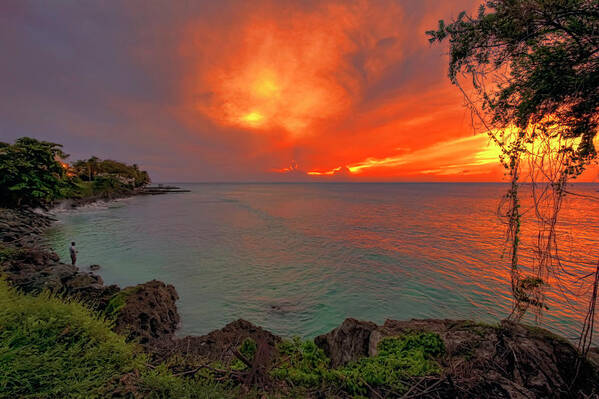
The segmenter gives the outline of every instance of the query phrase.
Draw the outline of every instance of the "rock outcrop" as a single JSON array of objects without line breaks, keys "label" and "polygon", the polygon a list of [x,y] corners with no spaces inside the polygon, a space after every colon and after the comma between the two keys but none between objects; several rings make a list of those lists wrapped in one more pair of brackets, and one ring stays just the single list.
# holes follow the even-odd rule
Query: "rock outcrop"
[{"label": "rock outcrop", "polygon": [[111,297],[120,290],[116,285],[106,286],[100,276],[92,273],[83,272],[76,266],[61,263],[58,256],[53,252],[37,248],[21,247],[17,249],[11,249],[10,257],[1,262],[0,269],[9,283],[27,293],[38,293],[45,290],[60,295],[64,295],[79,299],[99,310],[103,309]]},{"label": "rock outcrop", "polygon": [[43,231],[51,225],[54,219],[46,215],[25,209],[21,210],[0,208],[0,243],[8,244],[14,247],[22,247],[27,246],[32,247],[39,243],[39,238]]},{"label": "rock outcrop", "polygon": [[568,398],[583,397],[599,390],[599,383],[596,368],[586,361],[577,362],[579,358],[577,350],[566,340],[542,329],[505,321],[496,326],[479,324],[468,321],[444,320],[417,320],[403,321],[387,320],[382,327],[348,318],[341,326],[315,339],[315,343],[324,350],[337,366],[362,357],[376,355],[377,344],[385,337],[417,332],[431,332],[439,334],[445,345],[446,354],[438,360],[445,370],[444,397],[478,398],[482,397],[505,398]]},{"label": "rock outcrop", "polygon": [[189,336],[182,338],[175,338],[169,342],[163,341],[161,347],[156,351],[159,358],[164,359],[175,354],[183,356],[199,356],[213,360],[226,361],[232,359],[232,353],[227,349],[232,348],[237,348],[246,338],[250,338],[255,341],[258,345],[268,345],[269,349],[274,349],[277,343],[281,341],[281,338],[260,327],[242,319],[239,319],[228,324],[221,329],[213,331],[203,336]]},{"label": "rock outcrop", "polygon": [[180,317],[177,310],[176,302],[179,298],[175,288],[160,281],[152,280],[152,281],[132,287],[125,288],[112,298],[106,310],[114,316],[116,331],[138,341],[143,345],[147,345],[159,339],[171,339],[180,324]]},{"label": "rock outcrop", "polygon": [[378,327],[375,323],[348,318],[338,327],[327,334],[316,337],[315,340],[316,345],[323,349],[325,353],[331,360],[331,367],[338,367],[347,363],[369,355],[369,348],[371,335]]}]

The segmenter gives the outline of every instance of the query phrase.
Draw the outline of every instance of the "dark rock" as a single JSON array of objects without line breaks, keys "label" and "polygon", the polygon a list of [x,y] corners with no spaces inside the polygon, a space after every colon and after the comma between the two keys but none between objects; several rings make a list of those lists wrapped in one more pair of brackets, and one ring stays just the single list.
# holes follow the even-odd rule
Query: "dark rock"
[{"label": "dark rock", "polygon": [[122,290],[119,298],[113,296],[113,300],[123,302],[115,313],[115,331],[128,335],[129,339],[135,339],[144,345],[156,340],[173,337],[180,322],[180,317],[177,310],[176,303],[178,295],[174,287],[153,279],[152,281]]},{"label": "dark rock", "polygon": [[89,267],[91,271],[96,271],[100,269],[101,268],[100,265],[94,264],[90,265]]},{"label": "dark rock", "polygon": [[14,246],[21,247],[27,244],[32,245],[40,241],[40,236],[44,228],[48,227],[52,223],[53,219],[47,215],[35,212],[25,209],[10,209],[0,208],[0,220],[2,221],[0,225],[0,242],[9,243]]},{"label": "dark rock", "polygon": [[445,374],[434,397],[441,391],[441,397],[479,398],[483,397],[506,398],[543,398],[584,397],[599,392],[599,382],[596,368],[586,361],[582,361],[577,369],[578,352],[569,342],[545,330],[505,321],[496,326],[479,324],[468,321],[442,320],[419,320],[401,321],[387,320],[383,326],[378,326],[348,318],[341,326],[315,339],[315,343],[331,358],[334,367],[364,356],[376,356],[376,348],[381,339],[388,336],[398,336],[419,331],[438,333],[446,346],[446,353],[439,361],[445,370]]},{"label": "dark rock", "polygon": [[234,356],[227,350],[231,347],[236,348],[247,338],[251,338],[259,345],[264,344],[269,346],[269,353],[274,352],[275,345],[282,340],[281,338],[262,328],[242,319],[239,319],[228,324],[221,329],[213,331],[204,336],[190,336],[169,341],[163,341],[153,349],[157,358],[163,360],[174,354],[180,355],[184,357],[190,357],[201,356],[212,360],[228,362]]},{"label": "dark rock", "polygon": [[594,367],[599,368],[599,347],[594,347],[589,349],[588,358],[591,363]]},{"label": "dark rock", "polygon": [[375,323],[357,320],[352,318],[348,318],[338,327],[326,334],[316,337],[314,341],[316,345],[320,347],[331,360],[331,366],[336,367],[369,355],[370,334],[378,328]]},{"label": "dark rock", "polygon": [[46,290],[58,295],[66,295],[83,301],[99,310],[104,308],[109,298],[120,289],[116,286],[105,287],[101,277],[92,273],[81,272],[76,266],[60,263],[57,255],[53,252],[37,248],[21,247],[13,253],[11,257],[0,265],[0,269],[4,274],[8,282],[12,285],[27,293],[37,293]]}]

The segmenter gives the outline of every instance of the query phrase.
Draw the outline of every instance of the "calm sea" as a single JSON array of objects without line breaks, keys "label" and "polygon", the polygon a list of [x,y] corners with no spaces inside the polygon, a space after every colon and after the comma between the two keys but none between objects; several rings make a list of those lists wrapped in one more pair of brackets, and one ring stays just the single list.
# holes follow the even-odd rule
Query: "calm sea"
[{"label": "calm sea", "polygon": [[[182,316],[181,335],[206,333],[238,318],[243,318],[284,336],[310,337],[331,330],[349,316],[381,323],[386,319],[433,318],[463,318],[489,322],[506,317],[511,309],[508,258],[502,258],[505,228],[495,212],[507,186],[502,184],[184,184],[193,192],[158,196],[141,196],[112,203],[56,213],[59,222],[47,233],[47,239],[63,260],[67,260],[69,241],[77,241],[80,265],[101,264],[100,274],[106,282],[126,286],[157,279],[173,284],[180,295],[179,309]],[[541,321],[545,327],[574,339],[585,310],[585,294],[577,284],[578,279],[593,269],[599,259],[599,201],[588,198],[571,198],[566,203],[559,229],[564,253],[564,267],[572,274],[563,286],[553,283],[549,289],[548,310]],[[599,185],[574,185],[573,191],[596,196]],[[527,250],[525,246],[522,261],[527,262]]]}]

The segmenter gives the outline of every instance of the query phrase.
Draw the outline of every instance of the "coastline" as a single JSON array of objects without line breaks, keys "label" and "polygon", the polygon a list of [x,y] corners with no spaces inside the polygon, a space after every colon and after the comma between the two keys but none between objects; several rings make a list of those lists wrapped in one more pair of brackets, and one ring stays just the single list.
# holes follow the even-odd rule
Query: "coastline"
[{"label": "coastline", "polygon": [[[139,342],[154,364],[159,364],[176,356],[185,359],[206,358],[230,363],[237,358],[232,349],[248,338],[267,348],[267,353],[273,353],[283,338],[241,319],[205,335],[180,338],[174,336],[181,321],[176,304],[178,297],[175,287],[156,280],[123,289],[115,285],[106,286],[99,275],[60,262],[57,255],[44,247],[41,235],[54,221],[47,215],[25,210],[0,209],[0,240],[3,244],[2,273],[10,284],[26,293],[36,294],[45,290],[83,301],[96,311],[114,318],[114,330],[132,341]],[[347,318],[341,325],[330,332],[315,338],[314,343],[329,357],[331,368],[337,368],[365,357],[376,357],[378,344],[386,337],[400,336],[415,331],[437,334],[443,341],[446,353],[438,360],[444,371],[435,381],[437,389],[430,395],[442,393],[448,397],[464,388],[470,393],[463,397],[478,397],[493,393],[500,397],[565,397],[561,394],[570,382],[578,355],[569,342],[547,331],[504,321],[496,325],[486,325],[464,320],[418,320],[402,321],[388,320],[382,325]],[[577,378],[572,388],[581,392],[598,392],[596,369],[588,363],[583,362],[581,378]],[[179,372],[190,372],[185,360],[178,365]],[[81,206],[95,201],[88,200],[75,206]],[[272,360],[268,356],[264,362],[268,363]]]}]

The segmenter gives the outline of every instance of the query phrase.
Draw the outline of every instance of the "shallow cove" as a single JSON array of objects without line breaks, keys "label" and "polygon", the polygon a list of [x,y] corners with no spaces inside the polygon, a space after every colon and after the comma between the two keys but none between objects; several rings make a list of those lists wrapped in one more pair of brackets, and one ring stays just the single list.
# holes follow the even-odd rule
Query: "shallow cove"
[{"label": "shallow cove", "polygon": [[[511,310],[508,260],[501,258],[505,230],[496,213],[499,200],[507,189],[503,184],[406,184],[180,184],[193,192],[155,196],[140,196],[107,204],[98,204],[71,211],[56,211],[58,222],[45,234],[49,244],[67,261],[69,241],[77,241],[79,266],[102,265],[98,272],[106,282],[127,286],[154,279],[174,284],[180,296],[179,309],[183,322],[180,335],[203,334],[238,318],[244,318],[279,335],[312,337],[338,326],[343,319],[351,317],[382,323],[384,319],[447,318],[493,321],[506,316]],[[567,249],[572,237],[575,244],[569,258],[574,279],[589,272],[599,257],[599,214],[595,200],[572,197],[565,206],[560,230]],[[548,294],[549,311],[542,320],[545,327],[573,339],[586,306],[577,295],[562,296],[556,285]],[[598,185],[578,184],[575,191],[595,195]]]}]

